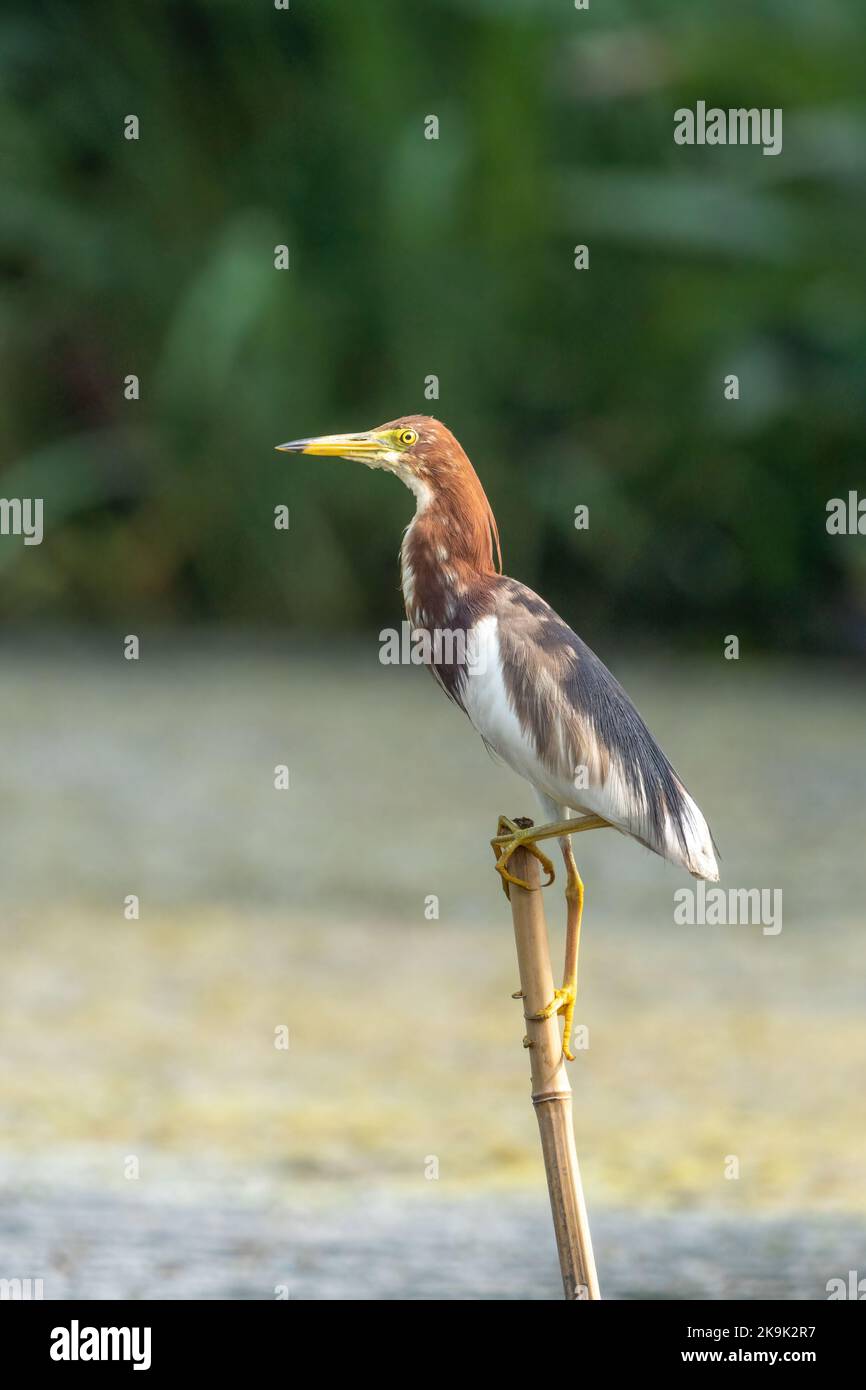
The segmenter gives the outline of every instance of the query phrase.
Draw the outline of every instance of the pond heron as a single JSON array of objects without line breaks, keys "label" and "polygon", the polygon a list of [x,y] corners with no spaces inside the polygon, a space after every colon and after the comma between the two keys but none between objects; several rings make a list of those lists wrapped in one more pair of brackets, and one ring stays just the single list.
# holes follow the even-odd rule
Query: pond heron
[{"label": "pond heron", "polygon": [[713,840],[707,822],[622,687],[587,646],[540,596],[502,573],[498,526],[482,485],[463,448],[442,422],[413,414],[366,431],[301,439],[277,446],[282,451],[352,460],[394,473],[415,494],[416,512],[404,535],[400,556],[402,588],[407,616],[415,633],[426,634],[425,662],[446,694],[464,711],[488,748],[534,787],[548,821],[538,827],[502,816],[492,845],[506,895],[512,884],[529,887],[508,870],[512,856],[520,846],[538,859],[551,884],[555,869],[538,842],[558,837],[566,868],[567,929],[563,984],[540,1017],[564,1015],[563,1052],[569,1060],[584,892],[569,837],[589,829],[614,828],[700,879],[718,880]]}]

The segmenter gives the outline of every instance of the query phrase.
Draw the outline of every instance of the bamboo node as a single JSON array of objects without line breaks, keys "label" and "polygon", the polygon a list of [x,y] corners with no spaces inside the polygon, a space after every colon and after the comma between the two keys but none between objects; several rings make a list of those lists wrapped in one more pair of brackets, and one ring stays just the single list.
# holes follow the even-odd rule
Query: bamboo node
[{"label": "bamboo node", "polygon": [[532,1095],[531,1099],[534,1107],[550,1101],[567,1100],[573,1093],[569,1091],[552,1091]]}]

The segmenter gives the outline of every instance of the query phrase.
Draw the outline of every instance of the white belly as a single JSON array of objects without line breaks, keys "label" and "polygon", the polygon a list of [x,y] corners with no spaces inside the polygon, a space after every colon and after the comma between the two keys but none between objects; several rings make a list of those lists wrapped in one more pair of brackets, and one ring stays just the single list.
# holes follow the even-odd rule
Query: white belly
[{"label": "white belly", "polygon": [[461,692],[461,701],[472,724],[488,745],[516,772],[531,782],[541,794],[554,798],[563,804],[573,805],[574,787],[565,786],[567,797],[560,796],[560,780],[546,768],[537,754],[532,740],[524,733],[517,715],[509,699],[502,671],[496,615],[490,615],[481,620],[473,630],[473,659],[467,668],[467,678]]}]

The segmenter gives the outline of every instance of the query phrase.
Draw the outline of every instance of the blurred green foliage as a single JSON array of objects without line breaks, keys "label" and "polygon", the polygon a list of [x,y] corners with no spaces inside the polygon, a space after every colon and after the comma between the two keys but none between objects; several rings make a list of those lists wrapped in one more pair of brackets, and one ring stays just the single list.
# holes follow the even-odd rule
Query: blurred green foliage
[{"label": "blurred green foliage", "polygon": [[[45,497],[46,540],[39,549],[0,539],[0,606],[8,621],[44,618],[116,622],[215,620],[331,629],[392,624],[400,616],[395,552],[413,501],[394,480],[347,463],[286,459],[272,445],[296,435],[362,427],[411,411],[435,412],[455,430],[478,468],[501,523],[506,569],[543,591],[591,641],[613,627],[676,630],[715,649],[730,630],[768,646],[862,647],[866,642],[866,539],[825,534],[826,501],[864,483],[866,108],[862,85],[866,12],[859,0],[763,0],[721,5],[705,0],[615,0],[580,13],[566,0],[293,0],[287,12],[267,0],[81,0],[77,4],[7,0],[0,23],[0,112],[3,146],[0,462],[3,495]],[[784,153],[771,159],[755,148],[680,148],[673,143],[673,110],[696,103],[784,108]],[[722,399],[726,373],[740,374],[741,401]],[[291,531],[273,530],[273,507],[291,506]],[[126,374],[141,376],[141,401],[123,399]],[[590,245],[590,271],[574,270],[573,247]],[[274,245],[290,246],[291,269],[274,269]],[[590,530],[574,530],[574,507],[589,504]],[[140,117],[140,140],[124,140],[124,116]],[[439,376],[439,402],[424,400],[424,379]],[[426,115],[439,116],[439,141],[423,138]]]}]

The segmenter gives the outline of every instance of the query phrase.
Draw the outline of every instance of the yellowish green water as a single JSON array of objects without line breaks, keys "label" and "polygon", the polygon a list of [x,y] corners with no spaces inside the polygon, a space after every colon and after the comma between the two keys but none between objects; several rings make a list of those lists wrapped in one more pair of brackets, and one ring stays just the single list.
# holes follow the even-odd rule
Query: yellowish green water
[{"label": "yellowish green water", "polygon": [[[275,1188],[290,1178],[414,1187],[434,1154],[443,1185],[476,1190],[539,1186],[539,1159],[518,1010],[509,910],[495,880],[488,843],[498,812],[536,812],[521,783],[489,760],[466,722],[420,670],[380,667],[375,643],[331,653],[188,640],[145,646],[138,666],[119,659],[120,643],[6,652],[0,684],[4,821],[2,1050],[7,1060],[2,1132],[8,1173],[34,1171],[66,1152],[88,1155],[75,1180],[110,1181],[124,1153],[168,1154],[189,1165],[211,1161]],[[729,1212],[864,1211],[864,937],[862,927],[864,738],[862,685],[840,672],[719,662],[618,669],[711,820],[723,855],[723,884],[783,890],[783,931],[766,936],[759,925],[676,926],[672,893],[690,881],[628,841],[610,834],[582,837],[581,862],[588,891],[578,1018],[589,1027],[589,1046],[573,1065],[579,1152],[591,1200],[638,1208],[700,1206]],[[559,883],[546,894],[556,957],[562,911]],[[124,919],[126,894],[140,894],[140,920]],[[274,790],[273,768],[289,765],[290,790]],[[273,1046],[278,1026],[288,1027],[289,1050]],[[439,920],[424,916],[430,895],[438,896]]]}]

